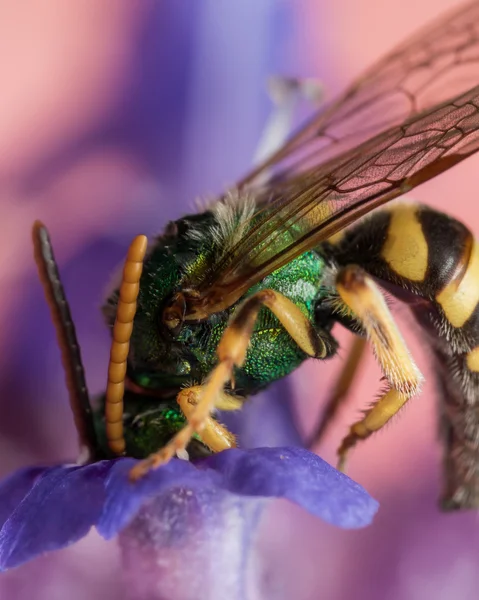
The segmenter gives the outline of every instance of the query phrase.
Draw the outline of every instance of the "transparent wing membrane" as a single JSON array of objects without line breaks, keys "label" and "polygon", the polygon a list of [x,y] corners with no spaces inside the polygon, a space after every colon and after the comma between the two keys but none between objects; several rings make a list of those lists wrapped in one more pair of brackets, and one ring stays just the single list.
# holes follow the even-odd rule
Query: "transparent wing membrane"
[{"label": "transparent wing membrane", "polygon": [[240,241],[199,281],[191,282],[203,307],[207,305],[209,313],[231,304],[256,282],[372,210],[458,163],[479,149],[479,4],[476,0],[445,16],[387,55],[360,78],[334,103],[319,112],[271,158],[238,184],[239,189],[253,191],[259,206]]}]

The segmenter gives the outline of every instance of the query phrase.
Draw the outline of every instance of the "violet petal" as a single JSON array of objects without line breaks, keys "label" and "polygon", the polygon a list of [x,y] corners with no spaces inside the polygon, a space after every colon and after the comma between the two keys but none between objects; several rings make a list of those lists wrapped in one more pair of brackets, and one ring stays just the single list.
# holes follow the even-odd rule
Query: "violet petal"
[{"label": "violet petal", "polygon": [[102,514],[97,525],[97,529],[104,538],[109,539],[113,537],[131,521],[146,500],[155,496],[172,494],[173,490],[182,489],[194,490],[205,488],[216,488],[221,487],[221,477],[212,470],[198,470],[193,463],[181,460],[173,460],[158,469],[151,472],[141,479],[135,482],[130,482],[128,478],[129,470],[138,462],[133,459],[123,459],[114,466],[106,479],[105,485],[106,491],[106,500]]},{"label": "violet petal", "polygon": [[113,461],[104,461],[99,463],[81,467],[73,466],[60,466],[47,469],[33,482],[33,486],[13,511],[0,530],[0,570],[4,570],[21,564],[42,553],[68,546],[85,536],[98,519],[104,503],[104,474],[114,465]]},{"label": "violet petal", "polygon": [[378,504],[361,486],[316,455],[302,448],[290,447],[286,448],[258,448],[254,450],[246,450],[232,449],[209,457],[196,466],[215,469],[224,476],[224,488],[236,494],[283,498],[290,500],[314,515],[336,526],[347,528],[356,528],[368,525],[372,520],[378,508]]}]

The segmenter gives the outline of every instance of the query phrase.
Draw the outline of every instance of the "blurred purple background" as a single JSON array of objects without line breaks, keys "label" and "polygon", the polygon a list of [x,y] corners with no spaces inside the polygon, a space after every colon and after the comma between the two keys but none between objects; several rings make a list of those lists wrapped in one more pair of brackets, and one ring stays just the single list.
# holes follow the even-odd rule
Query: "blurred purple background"
[{"label": "blurred purple background", "polygon": [[[364,67],[415,28],[456,3],[450,0],[331,0],[204,2],[87,0],[81,3],[46,0],[27,6],[11,2],[0,5],[0,31],[2,92],[0,105],[0,273],[3,293],[0,302],[0,470],[2,476],[26,464],[65,461],[75,459],[76,441],[54,334],[32,259],[30,230],[33,220],[40,217],[49,227],[80,340],[91,393],[104,389],[109,340],[98,311],[112,272],[122,259],[131,237],[138,233],[155,234],[170,220],[193,208],[195,198],[213,196],[248,170],[270,108],[265,83],[268,74],[315,76],[324,82],[329,97],[343,88]],[[279,502],[262,529],[264,580],[277,588],[276,598],[341,600],[345,598],[398,600],[476,598],[479,587],[479,524],[476,514],[441,515],[436,507],[440,486],[440,459],[433,386],[427,383],[423,395],[409,405],[398,419],[353,454],[349,473],[382,503],[375,525],[364,531],[342,532],[314,521],[294,507]],[[122,598],[118,549],[93,533],[77,545],[0,576],[0,599]],[[479,220],[473,176],[479,165],[477,156],[416,191],[413,198],[442,208],[462,219],[479,235]],[[281,387],[283,398],[291,398],[305,432],[311,428],[340,360],[326,366],[309,361]],[[319,453],[331,462],[342,435],[379,389],[379,371],[369,356],[351,401]],[[417,336],[405,334],[424,374],[429,373]],[[274,440],[275,426],[264,424],[266,442]],[[255,406],[271,401],[271,395],[254,401]],[[346,347],[351,339],[342,332],[340,338]]]}]

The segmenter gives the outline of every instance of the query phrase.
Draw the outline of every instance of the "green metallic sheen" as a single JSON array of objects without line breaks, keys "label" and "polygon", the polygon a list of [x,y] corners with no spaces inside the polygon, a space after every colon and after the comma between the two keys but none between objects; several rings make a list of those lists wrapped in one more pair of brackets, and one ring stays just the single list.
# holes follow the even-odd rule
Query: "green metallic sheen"
[{"label": "green metallic sheen", "polygon": [[[245,298],[263,289],[274,289],[294,302],[311,323],[316,324],[316,309],[321,300],[333,294],[334,290],[324,285],[327,262],[319,250],[307,252],[271,274],[254,286],[236,303],[228,309],[197,323],[185,322],[176,337],[162,324],[162,312],[175,293],[181,292],[183,281],[201,280],[216,263],[221,249],[212,231],[215,221],[211,211],[186,217],[170,225],[165,234],[157,238],[147,254],[142,275],[128,363],[127,375],[130,381],[144,390],[144,394],[128,394],[125,425],[128,455],[143,456],[163,445],[184,424],[184,417],[178,410],[175,397],[182,388],[202,383],[217,363],[216,348],[232,314]],[[245,398],[258,392],[276,380],[289,374],[307,358],[269,309],[261,307],[244,365],[235,371],[235,395]],[[117,298],[117,290],[109,299],[105,311],[112,327]],[[153,397],[154,393],[161,393],[162,399]],[[128,419],[128,415],[136,415],[136,421]]]},{"label": "green metallic sheen", "polygon": [[[136,458],[143,458],[154,452],[184,426],[186,420],[176,402],[162,401],[155,397],[131,392],[127,390],[124,399],[124,431],[127,455]],[[101,452],[95,459],[110,459],[115,457],[108,448],[105,432],[104,418],[105,412],[105,397],[103,396],[97,400],[97,407],[94,412],[95,426]],[[211,452],[203,445],[199,439],[193,439],[188,448],[189,455],[194,458],[204,456]]]}]

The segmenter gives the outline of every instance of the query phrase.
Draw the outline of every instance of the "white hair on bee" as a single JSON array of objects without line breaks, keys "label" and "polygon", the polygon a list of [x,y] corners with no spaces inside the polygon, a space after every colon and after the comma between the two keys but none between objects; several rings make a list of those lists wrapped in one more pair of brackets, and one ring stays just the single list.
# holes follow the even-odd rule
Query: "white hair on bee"
[{"label": "white hair on bee", "polygon": [[[235,246],[243,236],[254,213],[256,208],[255,196],[249,192],[240,191],[236,189],[232,189],[226,193],[224,197],[214,203],[209,205],[209,209],[213,214],[215,220],[215,224],[211,226],[210,231],[215,246],[219,248],[223,254]],[[204,239],[204,230],[200,229],[193,229],[187,234],[193,239],[201,240]]]},{"label": "white hair on bee", "polygon": [[215,241],[226,250],[234,246],[243,236],[255,211],[256,205],[254,196],[248,192],[241,192],[235,189],[228,192],[223,200],[219,202],[213,207],[212,211],[215,216],[217,224],[213,232]]}]

